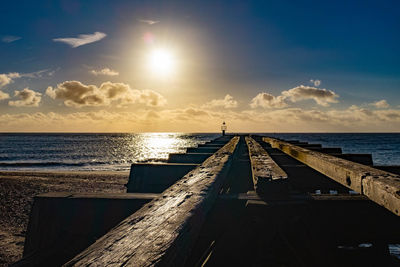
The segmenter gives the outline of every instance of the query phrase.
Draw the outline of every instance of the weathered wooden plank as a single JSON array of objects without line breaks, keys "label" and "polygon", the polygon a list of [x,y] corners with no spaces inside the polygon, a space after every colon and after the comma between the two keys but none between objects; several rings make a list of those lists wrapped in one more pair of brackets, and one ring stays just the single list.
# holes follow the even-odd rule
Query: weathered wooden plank
[{"label": "weathered wooden plank", "polygon": [[263,140],[269,143],[272,147],[277,148],[314,169],[359,193],[366,195],[368,198],[396,214],[400,217],[400,176],[395,174],[376,169],[372,167],[353,162],[315,151],[308,150],[292,144],[272,138],[264,137]]},{"label": "weathered wooden plank", "polygon": [[207,214],[212,207],[222,185],[231,161],[232,156],[240,137],[233,137],[228,143],[195,169],[190,172],[155,199],[130,216],[91,246],[71,260],[64,266],[85,266],[89,265],[104,266],[153,266],[159,264],[167,266],[182,266],[194,243]]},{"label": "weathered wooden plank", "polygon": [[288,176],[274,161],[268,154],[265,149],[262,148],[260,144],[250,137],[246,136],[245,139],[247,144],[252,170],[252,176],[253,180],[254,188],[256,192],[262,194],[267,197],[286,197],[288,192]]}]

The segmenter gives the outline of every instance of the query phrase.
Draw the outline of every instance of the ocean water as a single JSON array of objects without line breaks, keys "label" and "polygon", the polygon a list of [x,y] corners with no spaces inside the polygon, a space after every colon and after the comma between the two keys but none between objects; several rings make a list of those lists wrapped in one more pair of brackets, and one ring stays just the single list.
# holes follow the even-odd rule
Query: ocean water
[{"label": "ocean water", "polygon": [[372,154],[373,161],[374,165],[400,165],[400,133],[300,133],[296,134],[290,133],[267,133],[268,136],[281,138],[287,140],[294,140],[305,141],[311,143],[319,143],[326,147],[341,147],[344,154],[345,153],[359,153]]},{"label": "ocean water", "polygon": [[131,134],[119,133],[111,134],[107,133],[101,134],[84,134],[80,133],[72,134],[22,134],[18,133],[13,134],[3,133],[0,136],[0,170],[69,170],[86,171],[90,170],[101,171],[125,171],[129,170],[132,163],[143,162],[154,162],[165,161],[168,157],[168,153],[184,152],[186,147],[194,147],[198,144],[216,138],[219,134],[195,134],[173,133],[151,133]]},{"label": "ocean water", "polygon": [[[41,134],[0,133],[0,170],[65,170],[126,171],[130,169],[130,164],[138,162],[157,162],[166,160],[169,153],[184,152],[186,147],[193,147],[200,143],[216,138],[220,135],[216,133],[202,134],[170,133],[151,133],[131,134],[127,133],[105,134]],[[302,133],[296,134],[290,133],[266,133],[265,135],[291,140],[307,141],[311,143],[320,143],[327,147],[342,147],[344,153],[372,153],[375,165],[400,165],[400,134],[386,133],[372,134],[368,133],[354,134],[346,133],[340,134],[334,133],[308,134]]]}]

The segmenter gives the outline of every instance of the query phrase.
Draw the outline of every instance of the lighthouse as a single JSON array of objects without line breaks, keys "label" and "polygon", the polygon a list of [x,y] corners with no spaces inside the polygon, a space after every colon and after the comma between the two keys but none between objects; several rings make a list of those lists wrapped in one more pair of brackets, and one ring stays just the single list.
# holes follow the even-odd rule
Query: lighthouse
[{"label": "lighthouse", "polygon": [[221,126],[222,136],[225,136],[225,131],[226,133],[227,127],[225,121],[224,121]]}]

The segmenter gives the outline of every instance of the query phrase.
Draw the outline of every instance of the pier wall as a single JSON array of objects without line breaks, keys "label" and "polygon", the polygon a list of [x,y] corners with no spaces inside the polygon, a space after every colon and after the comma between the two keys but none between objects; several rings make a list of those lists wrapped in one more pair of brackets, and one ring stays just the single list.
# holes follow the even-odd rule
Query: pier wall
[{"label": "pier wall", "polygon": [[129,180],[126,186],[128,193],[140,192],[145,193],[160,193],[162,192],[181,178],[187,173],[199,165],[200,164],[182,163],[143,163],[141,164],[132,164],[129,177]]},{"label": "pier wall", "polygon": [[23,255],[24,259],[17,266],[56,266],[65,262],[87,247],[110,230],[114,226],[157,196],[157,194],[138,194],[120,193],[116,194],[104,193],[69,193],[57,192],[55,193],[48,193],[39,195],[35,197],[33,206],[31,211]]}]

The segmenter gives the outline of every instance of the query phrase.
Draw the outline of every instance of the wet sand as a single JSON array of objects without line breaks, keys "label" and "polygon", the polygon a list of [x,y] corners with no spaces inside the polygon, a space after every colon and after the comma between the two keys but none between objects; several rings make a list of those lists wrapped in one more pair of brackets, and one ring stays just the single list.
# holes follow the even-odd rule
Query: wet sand
[{"label": "wet sand", "polygon": [[18,260],[22,257],[25,235],[32,203],[35,195],[48,192],[126,192],[124,185],[127,183],[129,172],[62,172],[56,171],[52,172],[26,171],[0,171],[0,266],[5,266]]}]

